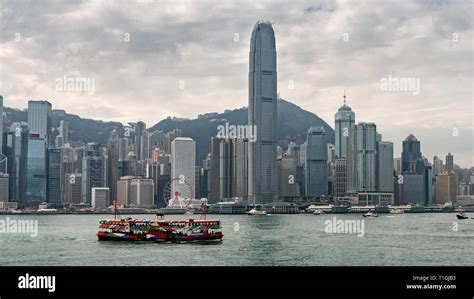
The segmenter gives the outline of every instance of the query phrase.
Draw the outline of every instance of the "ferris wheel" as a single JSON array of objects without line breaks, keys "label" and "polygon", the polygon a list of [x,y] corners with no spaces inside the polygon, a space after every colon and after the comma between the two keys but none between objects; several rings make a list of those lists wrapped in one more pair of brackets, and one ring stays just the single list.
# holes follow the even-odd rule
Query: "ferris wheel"
[{"label": "ferris wheel", "polygon": [[174,178],[169,181],[165,186],[163,192],[163,198],[165,203],[167,207],[171,207],[184,208],[188,207],[191,202],[193,198],[193,188],[190,183],[186,181],[182,176],[178,178]]}]

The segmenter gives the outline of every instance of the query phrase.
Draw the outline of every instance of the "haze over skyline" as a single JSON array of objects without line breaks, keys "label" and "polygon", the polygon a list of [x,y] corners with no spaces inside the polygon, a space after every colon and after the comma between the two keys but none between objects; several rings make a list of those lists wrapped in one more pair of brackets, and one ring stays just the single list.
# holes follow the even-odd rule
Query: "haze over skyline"
[{"label": "haze over skyline", "polygon": [[[68,3],[1,1],[0,62],[0,94],[4,95],[4,106],[24,109],[31,98],[49,100],[55,109],[62,109],[85,118],[126,122],[143,120],[150,126],[169,116],[196,118],[197,114],[248,106],[248,65],[250,37],[253,24],[260,19],[274,21],[278,62],[278,91],[282,98],[316,114],[334,128],[334,115],[342,104],[342,96],[345,88],[348,104],[356,114],[356,121],[375,122],[384,139],[393,141],[395,157],[400,156],[401,143],[411,132],[422,142],[422,154],[431,160],[437,154],[442,160],[449,151],[455,155],[455,163],[467,168],[474,165],[474,151],[472,66],[473,30],[469,12],[474,7],[467,1],[444,2],[437,1],[385,2],[345,2],[343,7],[339,1],[300,1],[290,4],[278,2],[223,2],[154,1],[72,2]],[[95,82],[95,93],[56,91],[56,80],[62,76],[92,78]],[[420,79],[420,93],[382,91],[380,80],[389,76]]]}]

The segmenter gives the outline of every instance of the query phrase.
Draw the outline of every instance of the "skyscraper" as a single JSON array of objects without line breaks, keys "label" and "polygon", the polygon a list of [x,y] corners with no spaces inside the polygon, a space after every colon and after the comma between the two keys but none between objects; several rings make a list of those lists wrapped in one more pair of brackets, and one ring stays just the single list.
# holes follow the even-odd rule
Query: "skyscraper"
[{"label": "skyscraper", "polygon": [[117,182],[119,178],[118,173],[119,149],[119,140],[118,135],[115,129],[113,129],[108,139],[107,146],[107,152],[108,160],[107,158],[108,166],[108,185],[110,189],[110,197],[111,201],[117,201]]},{"label": "skyscraper", "polygon": [[138,161],[142,160],[146,157],[143,156],[143,151],[145,143],[144,134],[146,129],[146,125],[144,122],[140,121],[135,124],[132,125],[134,125],[135,139],[135,152]]},{"label": "skyscraper", "polygon": [[224,199],[233,197],[234,192],[233,175],[233,148],[234,144],[232,139],[228,138],[212,138],[212,142],[213,144],[211,153],[212,165],[211,171],[212,201],[213,203],[224,200]]},{"label": "skyscraper", "polygon": [[355,114],[347,104],[346,106],[346,97],[344,93],[344,104],[340,107],[338,111],[335,115],[335,152],[336,158],[345,158],[347,155],[347,147],[349,134],[349,130],[355,123]]},{"label": "skyscraper", "polygon": [[402,172],[416,172],[416,161],[422,158],[420,142],[412,133],[403,141],[402,148]]},{"label": "skyscraper", "polygon": [[33,133],[29,133],[28,143],[26,181],[26,193],[27,205],[31,207],[37,207],[37,205],[47,201],[47,140],[39,135],[41,134]]},{"label": "skyscraper", "polygon": [[378,141],[377,148],[377,186],[379,192],[385,192],[394,193],[394,176],[393,153],[393,143],[385,141]]},{"label": "skyscraper", "polygon": [[9,200],[9,175],[6,173],[4,173],[0,172],[0,202],[8,202]]},{"label": "skyscraper", "polygon": [[327,161],[328,156],[327,151],[327,145],[324,127],[310,127],[307,134],[306,161],[306,171],[305,176],[306,182],[305,186],[306,190],[306,197],[319,198],[323,195],[328,195],[328,184]]},{"label": "skyscraper", "polygon": [[446,160],[446,171],[449,171],[447,172],[454,170],[454,156],[450,153],[448,153],[445,158]]},{"label": "skyscraper", "polygon": [[124,161],[127,159],[129,143],[129,139],[127,138],[119,138],[118,141],[118,148],[119,156],[118,154],[119,160],[120,161]]},{"label": "skyscraper", "polygon": [[48,150],[48,190],[47,194],[48,202],[56,207],[60,207],[61,203],[61,176],[60,178],[61,170],[61,150],[52,148]]},{"label": "skyscraper", "polygon": [[278,195],[281,200],[286,201],[295,201],[296,198],[300,196],[299,191],[299,187],[297,181],[297,159],[295,156],[291,156],[285,154],[277,161],[278,169]]},{"label": "skyscraper", "polygon": [[210,164],[211,171],[210,175],[211,181],[210,185],[211,189],[211,196],[209,199],[212,204],[223,200],[229,198],[237,197],[243,200],[247,198],[248,192],[248,145],[248,139],[242,139],[220,138],[212,137]]},{"label": "skyscraper", "polygon": [[458,189],[458,178],[455,172],[451,172],[445,171],[447,172],[443,172],[436,177],[435,190],[435,204],[443,204],[449,202],[456,202],[456,198]]},{"label": "skyscraper", "polygon": [[81,197],[82,202],[90,204],[91,202],[91,192],[92,188],[97,187],[107,187],[107,158],[102,147],[96,143],[89,143],[84,146],[84,154],[82,160],[82,185],[81,189],[82,193]]},{"label": "skyscraper", "polygon": [[334,182],[333,187],[333,193],[334,197],[343,197],[346,195],[347,187],[347,160],[344,158],[339,158],[335,160]]},{"label": "skyscraper", "polygon": [[433,171],[435,175],[440,174],[443,170],[443,160],[439,159],[438,156],[435,155],[433,158]]},{"label": "skyscraper", "polygon": [[277,61],[274,31],[270,22],[263,22],[259,21],[255,25],[252,32],[251,37],[249,60],[249,93],[248,126],[255,126],[258,133],[256,142],[249,142],[249,200],[256,203],[264,203],[276,200],[277,196],[277,177],[276,168],[277,164],[276,139],[277,113]]},{"label": "skyscraper", "polygon": [[154,205],[154,183],[152,179],[137,178],[131,180],[130,188],[130,192],[131,198],[129,203],[137,206],[149,207]]},{"label": "skyscraper", "polygon": [[0,161],[1,159],[1,155],[3,152],[3,96],[0,95]]},{"label": "skyscraper", "polygon": [[377,144],[376,140],[377,136],[376,127],[375,123],[360,123],[350,128],[347,162],[348,181],[347,190],[349,192],[373,192],[377,191],[376,172],[376,148]]},{"label": "skyscraper", "polygon": [[26,194],[26,178],[28,150],[28,143],[29,133],[26,125],[23,126],[19,123],[13,123],[7,135],[7,139],[6,154],[8,158],[8,171],[10,178],[9,183],[10,195],[10,201],[17,202],[20,207],[25,206]]},{"label": "skyscraper", "polygon": [[[186,137],[176,137],[171,144],[171,178],[173,179],[177,178],[183,184],[174,184],[173,183],[171,193],[173,197],[175,192],[179,192],[184,196],[188,196],[195,197],[195,192],[194,188],[195,184],[195,161],[196,147],[195,142],[192,138]],[[192,189],[192,194],[186,194],[187,190],[189,190],[190,185]]]},{"label": "skyscraper", "polygon": [[47,101],[28,101],[28,126],[31,133],[38,133],[40,138],[45,138],[47,142],[47,146],[49,147],[51,143],[51,129],[52,109],[52,105]]}]

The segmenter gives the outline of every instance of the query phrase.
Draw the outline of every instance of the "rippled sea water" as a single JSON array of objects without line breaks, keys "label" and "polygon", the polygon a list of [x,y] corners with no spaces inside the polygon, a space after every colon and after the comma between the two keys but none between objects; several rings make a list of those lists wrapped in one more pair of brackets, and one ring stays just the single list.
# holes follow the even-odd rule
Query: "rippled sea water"
[{"label": "rippled sea water", "polygon": [[[9,219],[38,219],[38,234],[35,238],[27,234],[10,234],[0,233],[0,265],[42,265],[83,266],[87,265],[110,266],[134,265],[143,266],[157,265],[162,266],[237,266],[241,265],[254,266],[274,265],[279,266],[379,266],[391,265],[448,266],[474,265],[474,219],[457,220],[455,214],[433,213],[425,214],[381,215],[377,218],[363,218],[361,214],[328,214],[316,216],[311,214],[287,215],[270,215],[266,217],[253,217],[245,215],[208,215],[207,219],[218,219],[222,220],[224,237],[222,243],[212,244],[162,244],[150,242],[116,242],[98,241],[96,235],[99,220],[113,217],[105,215],[9,215]],[[348,219],[364,220],[365,236],[359,237],[355,234],[333,234],[325,232],[326,221],[334,218],[343,220]],[[154,215],[129,215],[138,219],[149,219]],[[166,215],[167,218],[183,219],[185,216]],[[1,215],[0,219],[5,220],[7,216]],[[199,215],[193,217],[198,220]]]}]

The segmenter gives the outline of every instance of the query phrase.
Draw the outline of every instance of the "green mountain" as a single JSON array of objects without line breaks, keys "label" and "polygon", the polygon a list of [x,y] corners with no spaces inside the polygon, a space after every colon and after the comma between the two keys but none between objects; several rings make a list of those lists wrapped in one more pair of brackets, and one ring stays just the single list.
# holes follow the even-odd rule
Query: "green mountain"
[{"label": "green mountain", "polygon": [[[197,164],[201,164],[210,151],[211,145],[211,138],[217,134],[217,126],[227,122],[232,125],[243,125],[247,124],[247,108],[241,108],[221,113],[214,117],[197,119],[183,120],[164,119],[148,129],[151,131],[160,130],[167,132],[177,128],[182,129],[182,135],[193,138],[197,143],[196,154]],[[323,120],[316,115],[312,113],[302,109],[296,105],[282,99],[278,100],[278,121],[277,134],[278,144],[285,149],[289,142],[303,143],[306,139],[306,134],[310,126],[321,126],[325,129],[328,142],[334,143],[334,130]],[[52,119],[53,137],[59,133],[55,129],[59,127],[60,120],[64,119],[69,122],[69,139],[78,142],[96,142],[106,144],[109,134],[115,128],[120,136],[123,136],[124,126],[118,122],[106,122],[98,120],[86,119],[80,117],[76,115],[66,113],[61,110],[54,110]],[[27,114],[26,110],[13,109],[5,107],[4,111],[6,118],[5,128],[9,127],[11,123],[20,121],[27,122]]]},{"label": "green mountain", "polygon": [[[178,128],[182,130],[182,135],[193,138],[196,142],[197,146],[196,153],[197,164],[201,164],[211,149],[211,138],[217,135],[217,126],[227,122],[232,125],[244,125],[248,123],[247,108],[242,108],[230,111],[211,118],[183,120],[164,119],[149,129],[150,131],[161,130],[165,132]],[[277,138],[279,145],[286,149],[289,142],[303,143],[306,139],[306,135],[310,126],[321,126],[325,129],[328,143],[334,143],[334,130],[323,120],[316,115],[312,113],[302,109],[298,106],[282,99],[279,99],[277,108],[278,112]]]}]

